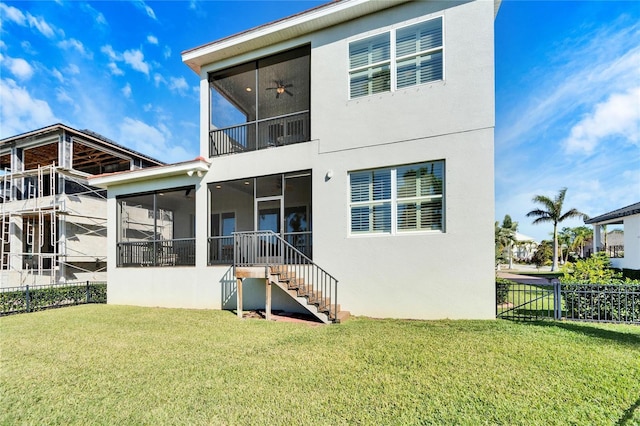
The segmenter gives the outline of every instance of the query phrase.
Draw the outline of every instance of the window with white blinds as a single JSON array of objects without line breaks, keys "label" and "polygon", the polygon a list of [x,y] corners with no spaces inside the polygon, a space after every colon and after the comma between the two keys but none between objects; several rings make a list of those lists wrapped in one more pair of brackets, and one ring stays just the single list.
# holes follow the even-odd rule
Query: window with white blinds
[{"label": "window with white blinds", "polygon": [[408,27],[396,30],[396,50],[395,54],[397,66],[397,87],[401,88],[443,79],[443,71],[442,52],[443,48],[442,25],[442,18],[437,18]]},{"label": "window with white blinds", "polygon": [[351,233],[389,233],[391,229],[391,175],[390,170],[377,170],[371,171],[355,172],[350,174],[351,225]]},{"label": "window with white blinds", "polygon": [[351,99],[374,94],[431,82],[443,79],[443,21],[441,16],[430,20],[350,43],[349,48],[349,65],[350,95]]},{"label": "window with white blinds", "polygon": [[390,34],[386,33],[349,44],[349,51],[350,73],[350,97],[354,98],[390,90],[390,69],[391,49]]},{"label": "window with white blinds", "polygon": [[443,191],[444,187],[444,160],[415,164],[386,169],[353,172],[349,174],[350,180],[350,234],[366,234],[381,233],[392,234],[416,231],[444,231]]}]

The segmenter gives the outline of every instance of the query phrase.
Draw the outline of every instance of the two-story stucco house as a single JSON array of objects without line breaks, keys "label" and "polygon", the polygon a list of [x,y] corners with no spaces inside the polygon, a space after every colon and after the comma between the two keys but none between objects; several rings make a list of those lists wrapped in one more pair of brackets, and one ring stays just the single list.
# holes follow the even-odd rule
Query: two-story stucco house
[{"label": "two-story stucco house", "polygon": [[[495,313],[493,253],[494,181],[494,20],[499,1],[399,1],[341,0],[183,52],[182,59],[200,78],[200,157],[193,161],[139,171],[103,175],[92,179],[92,184],[108,188],[109,234],[108,303],[216,309],[263,308],[310,311],[326,322],[341,318],[343,309],[357,315],[406,318],[493,318]],[[152,244],[143,229],[155,235]]]}]

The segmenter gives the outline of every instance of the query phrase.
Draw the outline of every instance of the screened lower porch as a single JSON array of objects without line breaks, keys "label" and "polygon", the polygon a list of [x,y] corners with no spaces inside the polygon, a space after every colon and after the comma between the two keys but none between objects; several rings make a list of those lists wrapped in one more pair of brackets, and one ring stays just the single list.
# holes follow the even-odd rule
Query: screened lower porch
[{"label": "screened lower porch", "polygon": [[311,215],[312,199],[311,171],[299,171],[237,180],[209,183],[209,214],[208,265],[232,265],[234,252],[233,232],[262,231],[273,231],[306,256],[312,259],[312,220]]}]

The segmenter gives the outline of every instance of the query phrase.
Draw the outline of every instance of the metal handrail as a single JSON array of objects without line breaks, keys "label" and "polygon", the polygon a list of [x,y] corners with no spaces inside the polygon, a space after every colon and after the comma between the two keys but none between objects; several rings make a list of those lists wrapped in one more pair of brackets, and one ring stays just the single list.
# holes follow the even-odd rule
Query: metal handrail
[{"label": "metal handrail", "polygon": [[337,296],[337,288],[338,280],[314,262],[307,256],[273,231],[246,231],[233,233],[234,243],[234,253],[233,260],[234,272],[237,267],[276,266],[286,266],[288,274],[300,280],[306,287],[306,294],[310,303],[317,305],[318,309],[327,312],[330,319],[336,320],[338,311]]}]

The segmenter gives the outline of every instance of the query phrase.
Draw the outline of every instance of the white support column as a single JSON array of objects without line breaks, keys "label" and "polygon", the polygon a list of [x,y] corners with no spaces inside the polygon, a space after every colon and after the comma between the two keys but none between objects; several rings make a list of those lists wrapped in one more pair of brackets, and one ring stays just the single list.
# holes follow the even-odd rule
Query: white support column
[{"label": "white support column", "polygon": [[593,239],[593,252],[594,254],[598,252],[602,244],[601,227],[599,224],[594,224]]}]

